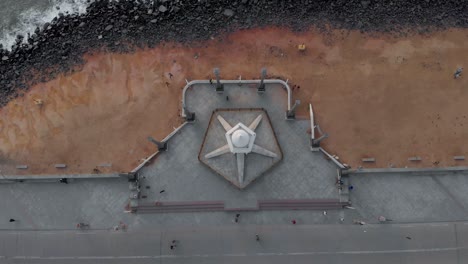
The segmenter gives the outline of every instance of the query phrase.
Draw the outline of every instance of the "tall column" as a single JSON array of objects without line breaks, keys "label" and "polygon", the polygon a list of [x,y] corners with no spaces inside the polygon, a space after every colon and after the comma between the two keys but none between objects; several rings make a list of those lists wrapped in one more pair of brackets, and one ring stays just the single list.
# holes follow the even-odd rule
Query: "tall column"
[{"label": "tall column", "polygon": [[296,100],[295,103],[290,110],[286,112],[286,119],[291,120],[295,119],[295,111],[298,106],[299,106],[300,102],[300,100]]},{"label": "tall column", "polygon": [[191,122],[195,121],[195,113],[191,112],[190,112],[184,105],[183,110],[185,114],[185,119],[187,122]]},{"label": "tall column", "polygon": [[261,73],[261,81],[259,87],[257,88],[257,92],[260,93],[266,92],[265,91],[265,87],[264,80],[266,76],[267,72],[266,68],[262,68]]},{"label": "tall column", "polygon": [[166,151],[167,149],[167,142],[160,142],[156,140],[150,136],[149,135],[148,140],[157,146],[159,152],[160,151]]},{"label": "tall column", "polygon": [[328,138],[328,134],[326,133],[324,134],[317,139],[313,139],[312,142],[312,147],[314,148],[318,148],[320,147],[320,143],[323,139]]},{"label": "tall column", "polygon": [[216,92],[221,93],[224,91],[224,86],[225,85],[221,84],[219,74],[220,76],[220,72],[219,68],[214,68],[213,72],[216,78],[216,83],[217,81],[216,88]]}]

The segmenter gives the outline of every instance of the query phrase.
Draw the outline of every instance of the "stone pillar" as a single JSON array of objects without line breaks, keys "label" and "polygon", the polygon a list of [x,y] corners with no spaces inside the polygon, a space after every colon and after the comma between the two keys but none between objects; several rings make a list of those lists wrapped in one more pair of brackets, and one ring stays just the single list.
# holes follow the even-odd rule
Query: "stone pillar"
[{"label": "stone pillar", "polygon": [[191,112],[185,107],[183,107],[183,108],[185,115],[185,120],[188,122],[194,122],[195,120],[195,113]]},{"label": "stone pillar", "polygon": [[328,134],[326,133],[324,134],[320,137],[317,139],[313,139],[312,142],[312,148],[318,148],[320,147],[320,143],[323,139],[328,138]]},{"label": "stone pillar", "polygon": [[259,93],[261,93],[265,92],[265,87],[264,80],[266,76],[267,71],[266,68],[262,68],[261,73],[261,81],[257,89],[258,94]]},{"label": "stone pillar", "polygon": [[296,100],[295,103],[290,110],[286,112],[286,119],[291,120],[295,119],[295,111],[297,107],[298,105],[299,107],[300,101],[301,100]]},{"label": "stone pillar", "polygon": [[[129,172],[126,176],[127,176],[129,182],[137,182],[138,180],[138,173],[133,172]],[[122,176],[124,175],[119,175]]]},{"label": "stone pillar", "polygon": [[165,142],[160,142],[156,140],[150,136],[149,135],[148,140],[153,143],[158,147],[158,151],[166,151],[167,149],[167,143]]},{"label": "stone pillar", "polygon": [[213,72],[216,78],[216,83],[217,81],[216,88],[216,92],[221,93],[223,93],[224,89],[224,85],[222,84],[221,84],[219,75],[220,73],[220,72],[219,68],[214,68]]}]

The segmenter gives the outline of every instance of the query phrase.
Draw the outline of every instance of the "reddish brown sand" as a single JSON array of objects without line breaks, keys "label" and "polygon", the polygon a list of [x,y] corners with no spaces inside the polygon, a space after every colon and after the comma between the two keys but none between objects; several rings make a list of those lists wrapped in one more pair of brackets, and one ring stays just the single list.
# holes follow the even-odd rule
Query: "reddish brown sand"
[{"label": "reddish brown sand", "polygon": [[[260,68],[266,66],[270,75],[282,77],[301,87],[292,96],[302,100],[299,114],[306,115],[306,103],[313,103],[318,125],[331,136],[322,143],[327,150],[352,166],[386,167],[392,164],[396,167],[411,167],[434,166],[433,162],[439,161],[438,166],[466,165],[465,161],[454,162],[453,155],[468,155],[468,73],[455,81],[453,74],[456,68],[468,64],[468,30],[452,30],[434,33],[428,36],[413,36],[397,39],[386,36],[370,37],[357,32],[338,32],[325,36],[313,30],[298,34],[285,29],[271,28],[237,32],[224,38],[218,38],[186,47],[170,43],[131,54],[101,54],[86,58],[87,62],[80,71],[34,87],[21,98],[12,101],[0,111],[0,158],[2,174],[75,173],[89,173],[100,163],[112,163],[111,171],[124,172],[133,169],[141,160],[155,151],[155,146],[146,140],[149,135],[161,139],[181,123],[179,118],[181,91],[186,79],[208,79],[214,67],[220,67],[224,80],[242,75],[244,79],[258,77]],[[360,162],[363,157],[374,157],[377,163],[369,165]],[[407,161],[410,156],[421,156],[423,161],[416,163]],[[65,163],[69,167],[63,171],[53,167],[57,163]],[[299,43],[305,43],[307,48],[303,54],[296,49]],[[29,170],[21,171],[14,168],[19,164],[28,164]],[[43,106],[35,105],[33,99],[43,99]],[[175,76],[169,79],[169,72]]]}]

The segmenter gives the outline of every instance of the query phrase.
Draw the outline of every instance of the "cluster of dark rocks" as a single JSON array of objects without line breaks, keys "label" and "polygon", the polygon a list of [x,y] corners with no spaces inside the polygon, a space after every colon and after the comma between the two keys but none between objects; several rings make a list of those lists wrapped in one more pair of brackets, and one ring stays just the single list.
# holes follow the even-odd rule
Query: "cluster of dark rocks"
[{"label": "cluster of dark rocks", "polygon": [[466,27],[468,23],[468,2],[449,0],[143,0],[122,0],[118,1],[96,0],[90,3],[85,14],[61,14],[52,21],[36,29],[34,33],[26,36],[18,35],[16,43],[8,50],[0,45],[0,107],[33,84],[46,81],[63,72],[70,72],[81,64],[83,54],[103,50],[118,52],[129,52],[137,48],[154,46],[164,41],[186,42],[207,39],[213,36],[234,30],[271,25],[286,26],[296,30],[306,29],[312,26],[322,29],[356,29],[366,32],[401,32],[409,29],[421,32],[453,27]]}]

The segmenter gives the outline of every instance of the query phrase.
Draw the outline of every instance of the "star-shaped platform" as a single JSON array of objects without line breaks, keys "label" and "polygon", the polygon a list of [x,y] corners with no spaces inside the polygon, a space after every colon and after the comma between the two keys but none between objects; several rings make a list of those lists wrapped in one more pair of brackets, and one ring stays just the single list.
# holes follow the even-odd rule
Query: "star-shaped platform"
[{"label": "star-shaped platform", "polygon": [[199,155],[199,160],[239,188],[243,188],[260,176],[282,159],[282,153],[267,113],[262,109],[218,109],[212,114]]}]

